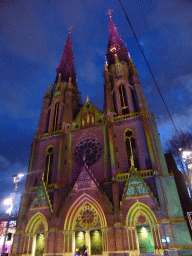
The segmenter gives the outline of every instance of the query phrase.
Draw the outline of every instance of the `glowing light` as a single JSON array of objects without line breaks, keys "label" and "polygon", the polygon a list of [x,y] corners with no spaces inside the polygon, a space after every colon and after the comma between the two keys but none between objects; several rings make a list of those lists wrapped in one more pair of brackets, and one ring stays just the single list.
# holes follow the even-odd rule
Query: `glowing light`
[{"label": "glowing light", "polygon": [[12,198],[9,198],[5,200],[4,202],[5,206],[6,204],[7,206],[12,204],[13,200]]},{"label": "glowing light", "polygon": [[141,234],[143,238],[147,238],[148,237],[148,233],[146,228],[144,227],[142,227],[141,232]]},{"label": "glowing light", "polygon": [[117,48],[114,46],[110,48],[110,52],[116,52]]},{"label": "glowing light", "polygon": [[185,162],[189,161],[189,163],[192,158],[192,151],[183,151],[182,153],[182,157],[184,161]]},{"label": "glowing light", "polygon": [[167,242],[168,244],[170,242],[170,238],[168,237],[164,238],[162,238],[162,242],[165,243]]},{"label": "glowing light", "polygon": [[24,176],[24,174],[18,174],[18,178],[19,176],[20,178]]},{"label": "glowing light", "polygon": [[11,214],[13,207],[13,203],[8,210],[6,212],[7,214]]}]

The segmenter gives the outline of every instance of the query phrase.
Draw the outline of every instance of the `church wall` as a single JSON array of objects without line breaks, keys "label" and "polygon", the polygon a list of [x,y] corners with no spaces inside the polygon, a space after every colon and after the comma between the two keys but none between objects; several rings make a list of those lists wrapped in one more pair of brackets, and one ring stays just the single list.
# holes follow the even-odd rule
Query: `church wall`
[{"label": "church wall", "polygon": [[170,176],[166,177],[156,177],[155,180],[157,185],[156,185],[159,196],[160,203],[161,207],[164,217],[177,218],[183,218],[183,213],[180,202],[177,189],[176,186],[173,176]]},{"label": "church wall", "polygon": [[56,235],[57,245],[56,249],[57,247],[57,253],[63,253],[63,248],[64,250],[63,245],[64,237],[63,230],[58,230],[60,231],[57,231]]},{"label": "church wall", "polygon": [[108,251],[111,252],[112,252],[116,251],[116,247],[115,236],[115,230],[112,226],[111,228],[108,228],[107,237],[108,235]]},{"label": "church wall", "polygon": [[117,122],[113,123],[114,129],[114,133],[116,134],[116,138],[114,138],[114,146],[118,148],[118,152],[116,154],[116,163],[118,160],[119,164],[119,170],[123,172],[127,172],[128,171],[128,167],[127,163],[128,163],[126,151],[126,147],[124,137],[124,133],[127,128],[133,129],[135,136],[136,145],[138,153],[139,165],[141,170],[151,169],[150,159],[146,142],[142,121],[140,118],[134,118],[136,119]]},{"label": "church wall", "polygon": [[[40,139],[36,141],[36,145],[34,153],[34,158],[32,165],[32,171],[34,174],[27,183],[28,187],[30,186],[34,186],[35,179],[37,176],[38,180],[38,184],[42,179],[42,175],[44,170],[45,162],[45,155],[47,147],[52,146],[54,147],[53,160],[53,170],[57,170],[58,163],[59,143],[59,136],[55,136],[57,137],[53,137],[42,139]],[[53,171],[52,174],[52,182],[56,182],[57,172],[58,171]]]},{"label": "church wall", "polygon": [[65,134],[60,136],[59,146],[58,163],[58,169],[57,182],[61,188],[63,188],[67,186],[69,186],[70,167],[70,162],[69,155],[70,149],[68,144],[69,134]]}]

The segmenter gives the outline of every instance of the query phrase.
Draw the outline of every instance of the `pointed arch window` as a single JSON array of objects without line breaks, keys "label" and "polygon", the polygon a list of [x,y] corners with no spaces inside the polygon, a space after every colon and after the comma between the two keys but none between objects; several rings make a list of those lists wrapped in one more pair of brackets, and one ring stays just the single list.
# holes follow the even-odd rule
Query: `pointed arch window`
[{"label": "pointed arch window", "polygon": [[52,171],[53,165],[53,153],[54,151],[52,146],[50,147],[46,150],[45,162],[44,173],[44,182],[47,184],[51,184]]},{"label": "pointed arch window", "polygon": [[53,131],[56,131],[58,128],[58,120],[59,108],[59,104],[58,100],[55,104],[54,114],[53,125]]},{"label": "pointed arch window", "polygon": [[123,114],[128,114],[129,112],[127,98],[124,84],[120,84],[119,87],[119,92],[121,105]]},{"label": "pointed arch window", "polygon": [[135,111],[137,112],[139,108],[138,107],[136,94],[134,90],[132,89],[131,88],[131,93],[134,107]]},{"label": "pointed arch window", "polygon": [[127,129],[125,132],[124,136],[125,138],[125,142],[127,155],[128,161],[128,168],[130,168],[133,164],[135,167],[135,168],[139,169],[139,165],[138,156],[135,140],[135,137],[133,131],[131,129]]},{"label": "pointed arch window", "polygon": [[115,90],[113,93],[113,103],[115,112],[117,113],[117,108],[116,99]]},{"label": "pointed arch window", "polygon": [[48,133],[49,129],[50,113],[50,109],[49,108],[47,115],[47,120],[46,124],[45,133]]}]

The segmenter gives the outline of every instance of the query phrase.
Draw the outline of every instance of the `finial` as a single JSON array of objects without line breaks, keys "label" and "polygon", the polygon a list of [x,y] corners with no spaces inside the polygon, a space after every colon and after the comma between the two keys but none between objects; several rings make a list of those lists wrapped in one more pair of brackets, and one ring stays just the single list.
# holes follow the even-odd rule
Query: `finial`
[{"label": "finial", "polygon": [[109,14],[110,19],[112,17],[111,12],[114,11],[110,9],[109,8],[108,13],[105,14]]},{"label": "finial", "polygon": [[58,81],[61,82],[61,73],[59,73],[59,76]]},{"label": "finial", "polygon": [[86,102],[89,102],[89,96],[87,94],[86,98]]},{"label": "finial", "polygon": [[70,25],[69,29],[68,27],[69,33],[70,35],[71,33],[71,29],[74,27]]}]

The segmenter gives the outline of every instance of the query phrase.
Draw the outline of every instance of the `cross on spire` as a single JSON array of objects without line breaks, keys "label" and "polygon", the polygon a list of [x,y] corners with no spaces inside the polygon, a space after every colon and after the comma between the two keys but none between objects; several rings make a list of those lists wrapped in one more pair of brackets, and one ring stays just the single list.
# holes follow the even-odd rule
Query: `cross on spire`
[{"label": "cross on spire", "polygon": [[71,24],[70,27],[68,29],[70,34],[71,34],[71,30],[73,27]]},{"label": "cross on spire", "polygon": [[109,12],[105,14],[109,14],[110,19],[112,16],[111,14],[113,10],[109,9],[108,11]]}]

